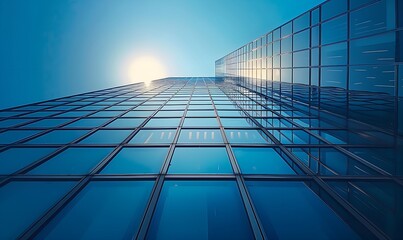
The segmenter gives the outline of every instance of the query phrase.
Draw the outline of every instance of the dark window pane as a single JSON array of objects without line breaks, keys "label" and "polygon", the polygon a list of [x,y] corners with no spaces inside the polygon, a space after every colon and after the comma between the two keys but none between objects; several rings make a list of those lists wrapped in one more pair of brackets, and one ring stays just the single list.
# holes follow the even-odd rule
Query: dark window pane
[{"label": "dark window pane", "polygon": [[382,64],[393,63],[395,60],[395,32],[385,34],[356,40],[350,42],[350,64]]},{"label": "dark window pane", "polygon": [[293,51],[296,51],[309,48],[310,40],[310,30],[308,29],[306,30],[301,32],[294,35],[293,46]]},{"label": "dark window pane", "polygon": [[30,171],[28,174],[64,174],[68,175],[73,174],[86,174],[107,156],[113,149],[107,148],[68,148],[68,149],[59,154]]},{"label": "dark window pane", "polygon": [[156,148],[123,148],[111,161],[102,171],[101,173],[106,174],[132,174],[155,173],[159,173],[168,151],[168,148]]},{"label": "dark window pane", "polygon": [[347,43],[343,42],[344,43],[335,44],[322,47],[321,50],[322,55],[321,56],[321,64],[322,66],[333,65],[346,65],[347,63]]},{"label": "dark window pane", "polygon": [[[306,239],[326,239],[330,238],[341,239],[360,239],[360,237],[324,202],[302,182],[289,182],[247,181],[247,185],[259,217],[262,222],[265,232],[268,238],[279,239],[300,239],[302,235]],[[306,216],[310,216],[308,222]]]},{"label": "dark window pane", "polygon": [[223,140],[221,134],[219,130],[197,129],[199,130],[181,130],[181,131],[178,142],[181,143],[223,143]]},{"label": "dark window pane", "polygon": [[94,133],[80,142],[82,144],[118,144],[124,141],[132,131],[130,130],[99,130]]},{"label": "dark window pane", "polygon": [[26,138],[34,135],[40,132],[41,131],[27,130],[8,130],[8,131],[1,133],[0,134],[0,144],[9,144],[22,140]]},{"label": "dark window pane", "polygon": [[2,229],[0,232],[0,239],[15,239],[35,221],[37,220],[65,194],[73,187],[74,182],[66,181],[55,182],[53,181],[36,181],[32,182],[24,181],[14,181],[16,182],[11,182],[0,188],[0,225]]},{"label": "dark window pane", "polygon": [[346,89],[346,83],[347,85],[346,77],[347,79],[346,67],[323,67],[321,70],[321,86],[324,87],[337,87]]},{"label": "dark window pane", "polygon": [[243,239],[254,239],[253,235],[236,183],[232,181],[165,181],[147,236],[147,239]]},{"label": "dark window pane", "polygon": [[171,162],[169,169],[169,173],[178,174],[213,174],[232,173],[232,170],[227,153],[225,148],[213,148],[209,147],[201,148],[185,148],[176,148],[173,156]]},{"label": "dark window pane", "polygon": [[144,122],[145,118],[121,118],[115,120],[106,126],[106,127],[111,128],[135,128],[139,126],[140,126],[140,124]]},{"label": "dark window pane", "polygon": [[[395,28],[395,0],[381,0],[381,1],[366,7],[360,9],[356,11],[351,12],[350,19],[350,37],[353,38],[365,36],[390,30]],[[357,2],[357,0],[355,0],[350,3]]]},{"label": "dark window pane", "polygon": [[151,144],[156,143],[154,144],[163,143],[170,143],[173,141],[176,131],[177,130],[142,130],[136,134],[130,141],[129,143],[132,144]]},{"label": "dark window pane", "polygon": [[11,174],[46,156],[47,155],[56,150],[57,149],[51,148],[12,148],[0,153],[0,174]]},{"label": "dark window pane", "polygon": [[295,173],[287,162],[278,154],[274,148],[234,148],[233,150],[237,161],[241,169],[242,173],[247,174],[295,174]]},{"label": "dark window pane", "polygon": [[264,144],[271,143],[271,141],[263,132],[256,130],[226,130],[226,135],[230,143],[247,143],[260,144]]},{"label": "dark window pane", "polygon": [[305,51],[294,52],[293,55],[294,55],[293,60],[293,67],[308,67],[309,65],[309,60],[310,62],[309,55],[309,50],[303,50]]},{"label": "dark window pane", "polygon": [[94,181],[81,191],[39,234],[35,239],[130,239],[135,237],[141,222],[142,216],[145,210],[146,204],[152,189],[153,182],[147,181]]},{"label": "dark window pane", "polygon": [[394,66],[351,66],[350,69],[350,90],[378,93],[380,92],[390,94],[391,96],[395,95],[395,73]]},{"label": "dark window pane", "polygon": [[326,21],[325,20],[340,14],[346,12],[347,10],[347,0],[333,0],[327,2],[322,5],[322,21]]},{"label": "dark window pane", "polygon": [[308,27],[309,27],[310,21],[310,15],[308,11],[307,13],[305,13],[301,16],[297,18],[292,22],[294,22],[293,27],[294,32],[297,32]]},{"label": "dark window pane", "polygon": [[81,137],[87,133],[89,131],[81,130],[55,130],[48,133],[33,139],[27,142],[29,144],[64,144],[69,143]]},{"label": "dark window pane", "polygon": [[[347,39],[347,17],[348,16],[345,15],[338,17],[327,22],[323,23],[321,29],[322,29],[321,33],[322,39],[322,45],[340,41],[343,41]],[[332,2],[336,2],[338,1],[334,1]]]}]

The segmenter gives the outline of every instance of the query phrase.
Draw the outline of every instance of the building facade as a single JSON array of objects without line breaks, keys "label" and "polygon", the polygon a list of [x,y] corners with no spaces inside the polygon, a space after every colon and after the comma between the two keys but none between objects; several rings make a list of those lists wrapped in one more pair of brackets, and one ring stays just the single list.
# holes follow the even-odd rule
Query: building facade
[{"label": "building facade", "polygon": [[400,57],[401,2],[393,0],[334,0],[328,1],[216,61],[216,78],[169,78],[153,81],[151,85],[140,83],[107,89],[6,109],[0,111],[0,239],[403,239],[403,172],[401,101],[403,82]]}]

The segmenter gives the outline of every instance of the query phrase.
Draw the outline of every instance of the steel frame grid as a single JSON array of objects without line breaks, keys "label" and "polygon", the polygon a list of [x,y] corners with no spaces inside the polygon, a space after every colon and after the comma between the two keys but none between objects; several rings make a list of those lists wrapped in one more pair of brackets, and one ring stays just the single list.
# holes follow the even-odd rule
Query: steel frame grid
[{"label": "steel frame grid", "polygon": [[[161,105],[160,109],[155,110],[153,114],[147,118],[137,130],[127,137],[125,141],[118,145],[99,145],[95,144],[83,145],[71,143],[67,146],[82,147],[96,147],[113,146],[117,148],[105,158],[99,165],[105,166],[119,152],[122,147],[144,147],[167,146],[171,149],[163,165],[166,173],[175,147],[214,146],[226,147],[228,152],[232,156],[231,163],[233,167],[235,165],[238,170],[238,174],[230,175],[226,175],[180,174],[167,174],[162,178],[167,179],[180,179],[178,180],[189,179],[203,180],[212,179],[231,179],[235,180],[239,177],[242,184],[245,179],[262,180],[303,181],[311,181],[314,179],[309,175],[286,176],[268,175],[250,175],[240,174],[236,161],[231,149],[233,147],[292,147],[306,147],[311,145],[298,145],[292,144],[288,146],[280,143],[272,144],[231,144],[224,140],[224,143],[216,144],[182,144],[174,143],[170,144],[136,145],[127,145],[128,140],[138,132],[152,118],[159,112],[164,105]],[[9,180],[25,181],[43,179],[52,180],[81,179],[80,183],[70,192],[75,192],[74,194],[65,196],[61,202],[48,211],[45,217],[21,236],[22,239],[31,237],[49,221],[65,206],[69,203],[90,180],[103,180],[156,179],[161,178],[162,174],[152,174],[121,176],[123,175],[102,175],[96,174],[103,168],[99,166],[98,170],[93,169],[89,175],[81,176],[28,176],[21,174],[13,175]],[[260,224],[247,190],[245,186],[238,183],[238,187],[246,191],[240,191],[245,199],[243,204],[249,204],[249,216],[249,221],[255,224],[254,229],[255,237],[261,239],[266,239],[264,232],[261,228]],[[320,179],[343,180],[353,180],[360,179],[369,180],[373,179],[384,180],[390,180],[390,178],[382,176],[376,177],[350,176],[321,176]],[[225,130],[229,129],[222,126],[220,118],[226,118],[218,115],[218,111],[215,107],[215,101],[211,101],[214,106],[215,117],[219,120],[219,128],[223,137],[225,136]],[[143,223],[141,230],[145,228],[140,236],[140,230],[138,240],[146,236],[148,225]],[[155,209],[158,199],[159,198],[155,197],[154,201],[150,202],[149,209]],[[163,180],[155,183],[155,189],[161,191],[163,184]],[[258,123],[256,126],[247,129],[259,129],[265,132]],[[187,110],[187,107],[181,118],[181,124],[183,124]],[[17,144],[12,144],[13,147],[26,147],[29,145]],[[180,125],[176,130],[176,141],[179,136],[180,130]],[[153,210],[147,210],[149,215],[149,221],[151,221]],[[321,148],[325,148],[330,146],[328,144],[315,146]],[[247,118],[251,118],[247,112],[243,111]],[[192,97],[190,97],[186,106],[189,106]],[[48,145],[35,145],[35,147],[44,147]],[[51,158],[51,156],[47,156],[45,161]],[[281,115],[278,119],[285,119]],[[188,129],[201,129],[197,127]],[[334,198],[333,190],[329,190],[333,195]],[[210,92],[209,94],[210,99],[212,99]],[[232,128],[236,130],[242,128]],[[294,159],[295,162],[300,161]],[[118,115],[115,119],[119,118]]]}]

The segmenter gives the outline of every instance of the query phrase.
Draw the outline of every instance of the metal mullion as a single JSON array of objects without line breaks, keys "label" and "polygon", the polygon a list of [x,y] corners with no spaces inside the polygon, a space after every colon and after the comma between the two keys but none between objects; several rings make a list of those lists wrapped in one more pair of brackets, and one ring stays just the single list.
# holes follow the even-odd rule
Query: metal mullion
[{"label": "metal mullion", "polygon": [[250,196],[246,186],[239,167],[236,160],[230,144],[226,136],[224,128],[220,120],[217,109],[213,100],[210,93],[210,99],[212,100],[212,104],[216,115],[216,118],[219,124],[222,137],[226,147],[227,153],[229,157],[230,161],[236,180],[238,187],[239,192],[241,196],[247,214],[255,239],[267,239],[263,227],[256,210],[253,204]]},{"label": "metal mullion", "polygon": [[[123,144],[129,140],[131,137],[130,135],[105,158],[96,166],[91,170],[89,174],[84,177],[80,182],[55,205],[46,212],[39,220],[35,222],[23,233],[17,239],[30,239],[34,237],[45,225],[47,223],[62,209],[87,185],[92,178],[92,176],[105,166],[121,149]],[[161,105],[159,109],[155,110],[154,116],[158,110],[163,107],[164,104],[169,101],[169,99],[162,105]],[[152,116],[148,117],[151,118]]]},{"label": "metal mullion", "polygon": [[[162,166],[161,171],[156,180],[155,184],[153,188],[143,216],[140,225],[139,229],[136,236],[133,236],[133,239],[145,239],[155,210],[158,202],[159,197],[161,193],[165,178],[174,150],[176,144],[179,137],[180,131],[182,126],[191,100],[191,95],[185,108],[178,127],[177,128],[173,141],[170,145],[167,155]],[[176,92],[178,92],[186,86],[185,84]],[[192,93],[193,95],[194,87],[193,89]]]},{"label": "metal mullion", "polygon": [[[317,184],[338,204],[339,204],[352,216],[364,227],[368,230],[375,236],[381,239],[387,239],[387,237],[383,231],[381,230],[355,208],[351,204],[341,197],[323,181],[320,177],[316,175],[308,168],[303,164],[290,152],[289,152],[287,148],[281,145],[276,138],[275,138],[263,128],[261,130],[271,138],[278,144],[280,144],[280,149],[298,166],[304,171],[308,173],[308,175],[312,175],[312,180]],[[253,122],[254,120],[256,124],[261,126],[257,121],[246,112]]]}]

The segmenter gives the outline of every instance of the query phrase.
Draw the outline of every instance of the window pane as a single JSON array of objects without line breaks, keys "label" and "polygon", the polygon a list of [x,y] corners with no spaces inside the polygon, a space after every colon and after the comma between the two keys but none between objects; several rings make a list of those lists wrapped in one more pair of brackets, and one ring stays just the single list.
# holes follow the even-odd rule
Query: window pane
[{"label": "window pane", "polygon": [[309,27],[310,21],[310,16],[309,12],[305,13],[304,14],[293,21],[294,25],[293,23],[294,32],[297,32],[305,28]]},{"label": "window pane", "polygon": [[190,174],[198,173],[202,174],[227,173],[232,173],[232,170],[227,153],[225,148],[215,148],[207,147],[205,148],[176,148],[169,168],[169,173]]},{"label": "window pane", "polygon": [[123,148],[101,172],[103,174],[132,174],[155,173],[159,173],[168,151],[168,148],[156,148]]},{"label": "window pane", "polygon": [[127,113],[122,116],[124,117],[147,117],[151,116],[154,111],[131,111],[127,112]]},{"label": "window pane", "polygon": [[187,112],[186,116],[189,117],[215,117],[215,112],[213,111],[187,111]]},{"label": "window pane", "polygon": [[347,43],[343,42],[344,43],[335,44],[322,47],[321,51],[322,53],[321,60],[321,64],[322,66],[331,65],[346,65],[347,63]]},{"label": "window pane", "polygon": [[310,40],[310,33],[309,29],[308,29],[304,31],[296,34],[294,35],[293,46],[293,51],[296,51],[309,48]]},{"label": "window pane", "polygon": [[152,119],[144,126],[147,127],[178,127],[180,122],[181,118],[163,118],[161,119]]},{"label": "window pane", "polygon": [[147,239],[254,239],[253,235],[236,183],[232,181],[165,181],[147,236]]},{"label": "window pane", "polygon": [[[350,69],[350,90],[362,91],[378,93],[378,92],[389,93],[392,97],[395,93],[395,71],[394,66],[351,66]],[[367,101],[366,99],[362,101]]]},{"label": "window pane", "polygon": [[309,67],[309,50],[303,50],[305,51],[294,52],[293,55],[294,55],[293,62],[293,67]]},{"label": "window pane", "polygon": [[[338,239],[360,239],[358,235],[326,204],[302,182],[284,182],[248,181],[246,183],[260,219],[263,225],[266,234],[268,238],[281,239],[300,239],[302,235],[307,239],[327,239],[331,238]],[[310,216],[308,222],[306,216]]]},{"label": "window pane", "polygon": [[140,124],[144,122],[145,118],[121,118],[115,120],[106,126],[106,127],[115,128],[135,128],[139,126],[140,126]]},{"label": "window pane", "polygon": [[[340,17],[338,17],[327,22],[322,24],[322,45],[340,41],[343,41],[347,39],[347,17],[348,16],[344,15]],[[338,2],[336,1],[330,1],[333,2]],[[337,32],[337,34],[334,33]]]},{"label": "window pane", "polygon": [[238,163],[241,169],[242,173],[247,174],[295,174],[295,173],[287,162],[277,153],[275,149],[271,148],[234,148],[233,150]]},{"label": "window pane", "polygon": [[394,63],[395,59],[395,33],[394,32],[372,37],[351,41],[350,46],[350,64],[377,64]]},{"label": "window pane", "polygon": [[57,149],[51,148],[12,148],[0,153],[0,174],[11,174],[46,156],[47,155],[56,150]]},{"label": "window pane", "polygon": [[80,144],[118,144],[124,141],[132,131],[130,130],[99,130],[94,133],[80,142]]},{"label": "window pane", "polygon": [[58,126],[67,122],[71,121],[73,119],[44,119],[24,126],[25,129],[25,127],[32,128],[50,128]]},{"label": "window pane", "polygon": [[181,143],[223,143],[223,140],[221,134],[219,130],[198,129],[196,130],[181,130],[181,131],[178,142]]},{"label": "window pane", "polygon": [[183,125],[185,127],[219,127],[218,122],[216,118],[186,118]]},{"label": "window pane", "polygon": [[346,67],[323,67],[321,71],[321,86],[324,87],[337,87],[346,89],[346,81]]},{"label": "window pane", "polygon": [[247,143],[260,144],[264,144],[271,143],[271,141],[263,132],[256,130],[226,130],[226,135],[230,143]]},{"label": "window pane", "polygon": [[92,169],[108,155],[112,150],[111,148],[68,148],[68,149],[40,165],[34,169],[27,174],[67,174],[65,175],[74,174],[87,174]]},{"label": "window pane", "polygon": [[172,142],[174,138],[176,131],[177,130],[141,130],[131,139],[129,143],[132,144],[153,144],[153,143],[157,144],[161,143],[162,144],[166,143],[168,144]]},{"label": "window pane", "polygon": [[[386,31],[395,28],[395,7],[394,0],[383,0],[360,9],[351,13],[350,18],[351,38],[354,38],[369,35]],[[352,3],[358,1],[356,0],[350,1],[352,5]]]},{"label": "window pane", "polygon": [[81,130],[55,130],[46,134],[33,139],[27,142],[29,144],[64,144],[69,143],[81,137],[87,133],[89,131]]},{"label": "window pane", "polygon": [[131,239],[136,236],[153,184],[151,181],[95,181],[90,183],[40,232],[36,239]]},{"label": "window pane", "polygon": [[322,21],[323,21],[330,18],[347,11],[347,0],[332,0],[334,1],[329,1],[323,4],[322,7]]},{"label": "window pane", "polygon": [[220,118],[221,122],[224,127],[250,127],[253,125],[251,121],[252,120],[250,120],[246,118]]},{"label": "window pane", "polygon": [[8,130],[8,131],[1,133],[0,134],[0,144],[10,144],[21,140],[34,135],[40,132],[41,131],[25,130]]},{"label": "window pane", "polygon": [[40,217],[60,199],[69,190],[73,187],[74,182],[66,181],[55,182],[53,181],[36,181],[32,182],[24,181],[13,181],[0,188],[0,225],[3,230],[0,233],[0,239],[15,239],[35,221]]},{"label": "window pane", "polygon": [[157,117],[180,117],[182,116],[184,112],[182,111],[160,111],[154,116]]},{"label": "window pane", "polygon": [[107,118],[85,118],[74,122],[66,126],[68,128],[94,128],[102,125],[111,119]]}]

